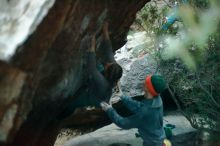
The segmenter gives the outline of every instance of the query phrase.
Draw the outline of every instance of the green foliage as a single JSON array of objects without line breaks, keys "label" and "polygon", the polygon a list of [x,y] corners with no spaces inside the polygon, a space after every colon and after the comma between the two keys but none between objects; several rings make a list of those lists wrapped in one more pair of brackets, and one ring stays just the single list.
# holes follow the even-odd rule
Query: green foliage
[{"label": "green foliage", "polygon": [[[163,14],[159,9],[157,5],[153,2],[149,4],[148,4],[137,14],[137,18],[135,22],[133,23],[143,29],[142,30],[146,31],[148,35],[153,33],[157,31],[160,26],[160,19],[164,16],[160,15]],[[164,11],[165,11],[165,9],[161,10]]]},{"label": "green foliage", "polygon": [[[173,0],[163,6],[158,6],[158,3],[154,2],[149,3],[138,15],[135,23],[140,29],[138,30],[145,30],[153,45],[153,53],[159,64],[159,72],[163,74],[167,79],[177,99],[180,109],[195,128],[199,129],[203,129],[220,132],[220,91],[219,93],[220,85],[220,49],[220,3],[216,0],[189,0],[189,5],[179,3],[182,1],[175,1]],[[161,29],[164,22],[164,17],[169,14],[169,12],[173,10],[175,2],[179,2],[178,11],[177,11],[180,21],[176,22],[166,30]]]},{"label": "green foliage", "polygon": [[196,8],[208,8],[208,7],[210,3],[209,4],[210,0],[191,0],[190,2],[192,6],[194,6]]},{"label": "green foliage", "polygon": [[[146,32],[146,38],[150,40],[150,42],[149,43],[145,43],[146,47],[140,46],[134,48],[133,51],[134,56],[139,56],[139,54],[140,54],[153,53],[151,54],[158,53],[153,50],[156,48],[158,48],[159,44],[156,42],[159,42],[160,36],[164,34],[163,33],[161,30],[161,27],[163,23],[163,19],[164,19],[166,13],[168,13],[169,8],[167,5],[159,6],[158,6],[156,1],[152,1],[145,5],[145,6],[137,15],[136,20],[135,20],[132,28],[129,33],[129,35],[135,33],[135,32],[144,31]],[[172,31],[175,29],[168,29]]]},{"label": "green foliage", "polygon": [[202,129],[207,129],[215,131],[219,130],[220,112],[220,93],[218,92],[220,85],[219,65],[220,59],[220,53],[215,50],[210,49],[207,53],[205,59],[199,66],[196,72],[187,68],[179,59],[165,60],[167,61],[161,60],[160,63],[160,71],[166,77],[170,84],[172,88],[174,93],[178,98],[179,101],[183,104],[181,108],[187,117],[191,122],[195,128]]}]

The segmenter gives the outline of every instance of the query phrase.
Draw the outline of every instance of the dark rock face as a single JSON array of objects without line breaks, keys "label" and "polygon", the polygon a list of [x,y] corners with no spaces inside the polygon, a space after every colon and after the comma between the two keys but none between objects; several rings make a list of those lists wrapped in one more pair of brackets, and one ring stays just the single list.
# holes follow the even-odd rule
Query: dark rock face
[{"label": "dark rock face", "polygon": [[26,74],[17,68],[12,67],[9,65],[5,63],[0,61],[0,108],[0,141],[6,141],[7,139],[7,137],[10,133],[12,126],[13,128],[13,123],[16,117],[16,114],[19,110],[18,106],[21,99],[18,98],[18,97],[21,93],[23,85],[24,87],[26,76]]},{"label": "dark rock face", "polygon": [[[56,117],[60,110],[60,108],[67,98],[73,96],[82,83],[83,66],[82,68],[84,50],[80,50],[80,46],[83,38],[95,33],[98,38],[100,37],[100,32],[104,18],[109,21],[112,43],[115,51],[125,43],[126,34],[135,17],[136,12],[141,9],[148,0],[125,0],[121,1],[117,0],[61,0],[63,1],[57,0],[52,8],[32,36],[21,46],[11,61],[11,65],[7,68],[14,68],[21,75],[17,76],[18,80],[25,80],[23,84],[15,87],[10,86],[10,91],[15,88],[19,87],[19,92],[15,89],[17,95],[18,101],[13,108],[15,112],[11,128],[7,131],[6,140],[2,140],[4,143],[16,146],[52,146],[61,127],[61,121],[56,120]],[[4,117],[2,112],[0,120]],[[4,83],[0,79],[0,85]],[[0,77],[4,77],[1,73]]]}]

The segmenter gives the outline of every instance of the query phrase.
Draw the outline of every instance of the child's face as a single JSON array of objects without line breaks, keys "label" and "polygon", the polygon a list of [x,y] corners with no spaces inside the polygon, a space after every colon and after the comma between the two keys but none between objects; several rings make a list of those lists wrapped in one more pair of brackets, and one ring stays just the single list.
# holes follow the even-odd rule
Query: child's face
[{"label": "child's face", "polygon": [[145,86],[145,81],[144,83],[144,94],[145,98],[150,99],[154,98],[153,97],[149,92],[146,85]]}]

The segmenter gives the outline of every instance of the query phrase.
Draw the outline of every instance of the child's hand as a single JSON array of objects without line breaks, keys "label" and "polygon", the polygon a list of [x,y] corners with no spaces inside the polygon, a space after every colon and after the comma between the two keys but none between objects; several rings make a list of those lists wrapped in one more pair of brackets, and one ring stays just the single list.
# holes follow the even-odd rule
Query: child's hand
[{"label": "child's hand", "polygon": [[106,111],[111,108],[113,107],[107,103],[103,101],[103,102],[100,103],[101,108],[105,111]]}]

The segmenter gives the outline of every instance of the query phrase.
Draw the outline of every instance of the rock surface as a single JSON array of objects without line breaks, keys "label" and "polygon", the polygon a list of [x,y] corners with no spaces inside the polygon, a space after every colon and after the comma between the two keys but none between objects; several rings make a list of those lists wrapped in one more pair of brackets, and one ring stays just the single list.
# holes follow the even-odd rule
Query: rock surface
[{"label": "rock surface", "polygon": [[[132,146],[142,146],[142,142],[143,142],[141,138],[135,136],[137,132],[138,133],[137,129],[124,130],[118,127],[114,124],[112,124],[107,126],[90,133],[81,136],[75,137],[71,139],[64,144],[64,146],[109,146],[109,145],[118,143],[125,144],[129,144]],[[173,129],[173,135],[171,139],[173,146],[181,146],[187,144],[190,146],[194,146],[193,145],[195,141],[195,137],[191,137],[196,135],[195,130],[190,125],[190,124],[185,117],[176,112],[174,112],[169,114],[169,115],[164,117],[164,127],[166,123],[173,124],[177,127]]]},{"label": "rock surface", "polygon": [[[116,51],[115,57],[118,63],[122,66],[123,70],[123,75],[120,81],[119,87],[123,94],[131,97],[143,95],[143,84],[146,76],[152,74],[160,74],[158,67],[158,63],[155,59],[155,55],[153,49],[155,49],[152,45],[152,41],[150,40],[151,38],[147,36],[146,32],[141,32],[135,33],[131,35],[128,35],[127,39],[128,41],[123,47]],[[175,109],[176,107],[174,102],[168,90],[166,90],[161,94],[163,101],[165,110],[170,109]],[[120,99],[119,98],[116,92],[115,96],[114,93],[111,100],[113,103],[115,102]]]},{"label": "rock surface", "polygon": [[128,41],[123,47],[116,51],[115,57],[117,62],[122,66],[123,70],[123,75],[121,79],[120,80],[120,88],[123,93],[124,94],[131,97],[143,95],[143,83],[146,76],[150,74],[157,73],[157,63],[154,59],[150,53],[141,54],[143,53],[141,52],[134,52],[137,50],[144,50],[141,48],[150,48],[149,39],[150,38],[146,37],[146,33],[144,32],[141,32],[130,35],[127,38]]},{"label": "rock surface", "polygon": [[[123,75],[121,79],[120,80],[120,88],[123,93],[124,94],[131,97],[143,95],[143,82],[146,76],[150,74],[157,73],[157,63],[153,57],[148,51],[149,51],[151,46],[149,38],[147,37],[145,32],[140,32],[134,34],[127,37],[128,42],[120,49],[116,51],[115,57],[118,63],[122,66],[123,70]],[[147,49],[143,52],[139,51],[141,50],[143,51],[142,47]]]},{"label": "rock surface", "polygon": [[[52,8],[53,1],[45,0],[38,3],[34,1],[27,1],[3,0],[0,6],[0,22],[2,26],[7,26],[4,22],[6,19],[9,27],[1,27],[1,34],[4,30],[4,35],[0,34],[1,54],[1,59],[8,60],[7,66],[24,74],[25,79],[21,78],[24,82],[17,88],[17,84],[10,83],[10,89],[8,93],[19,88],[19,92],[16,91],[16,97],[18,102],[11,106],[11,116],[9,124],[4,136],[0,139],[0,144],[19,146],[52,146],[61,127],[62,122],[55,119],[65,101],[75,93],[82,84],[82,78],[83,70],[82,66],[84,50],[80,49],[82,39],[95,33],[98,41],[100,37],[100,31],[103,21],[107,18],[109,22],[112,42],[115,51],[125,43],[128,30],[135,18],[136,12],[142,8],[149,0],[140,0],[136,1],[126,0],[121,1],[115,0],[97,0],[93,1],[89,0],[56,0]],[[34,30],[35,30],[23,44],[16,48],[16,46],[24,41],[24,39]],[[35,18],[25,24],[25,18],[30,16]],[[6,109],[1,115],[1,124],[4,116],[8,113]],[[4,80],[0,80],[0,85],[5,85]],[[46,12],[51,7],[48,14],[42,19]],[[0,79],[8,77],[2,74]],[[35,31],[36,26],[41,21],[41,22]],[[12,94],[7,94],[7,99]],[[24,17],[18,18],[24,13]],[[10,69],[9,74],[14,73]],[[3,99],[2,92],[0,98]]]},{"label": "rock surface", "polygon": [[14,54],[18,45],[20,45],[28,36],[30,34],[36,29],[37,25],[41,22],[43,18],[54,3],[55,0],[43,0],[39,1],[25,0],[1,0],[0,3],[0,56],[0,60],[9,60]]},{"label": "rock surface", "polygon": [[137,129],[125,130],[122,129],[118,127],[114,124],[112,124],[97,130],[91,133],[86,134],[81,136],[75,137],[64,144],[64,146],[104,146],[108,146],[115,143],[120,143],[131,144],[134,146],[142,146],[142,141],[140,138],[136,138],[135,135],[136,132],[137,134]]},{"label": "rock surface", "polygon": [[150,74],[152,74],[156,72],[156,61],[149,55],[144,55],[143,57],[139,58],[134,61],[132,61],[128,59],[123,59],[118,61],[120,65],[128,67],[129,62],[131,62],[129,70],[123,69],[125,70],[123,75],[120,81],[120,87],[123,93],[131,97],[136,96],[143,95],[143,84],[146,76]]},{"label": "rock surface", "polygon": [[19,100],[19,98],[18,98],[21,92],[25,82],[26,76],[26,74],[20,70],[16,68],[14,68],[5,63],[0,61],[0,69],[1,67],[0,74],[0,121],[0,141],[6,141],[10,132],[13,127],[14,121],[16,117],[16,114],[18,110]]}]

